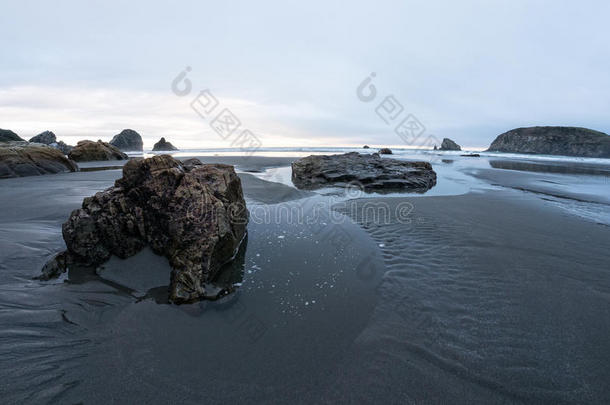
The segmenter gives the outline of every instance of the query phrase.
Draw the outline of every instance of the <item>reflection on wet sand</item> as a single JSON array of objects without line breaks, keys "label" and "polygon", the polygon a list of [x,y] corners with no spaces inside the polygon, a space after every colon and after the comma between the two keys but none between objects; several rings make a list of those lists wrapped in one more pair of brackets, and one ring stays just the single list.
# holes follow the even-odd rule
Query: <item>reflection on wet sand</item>
[{"label": "reflection on wet sand", "polygon": [[599,175],[610,176],[610,168],[606,166],[583,163],[559,162],[537,162],[527,161],[505,160],[495,160],[491,159],[489,162],[492,167],[498,169],[550,173],[573,174]]}]

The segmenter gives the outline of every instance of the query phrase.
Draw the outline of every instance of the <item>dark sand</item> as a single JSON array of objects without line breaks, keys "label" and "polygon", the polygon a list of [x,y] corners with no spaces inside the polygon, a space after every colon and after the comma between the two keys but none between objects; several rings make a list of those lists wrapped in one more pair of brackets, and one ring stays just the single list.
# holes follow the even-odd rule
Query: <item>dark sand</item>
[{"label": "dark sand", "polygon": [[[327,403],[610,403],[610,271],[610,228],[549,203],[546,194],[520,191],[540,182],[519,170],[476,169],[470,172],[482,180],[501,186],[501,191],[480,191],[457,196],[361,199],[343,203],[241,173],[245,195],[252,215],[247,243],[233,265],[244,274],[239,291],[218,301],[179,306],[163,304],[163,292],[170,276],[166,260],[146,250],[127,260],[112,259],[97,273],[76,269],[55,282],[32,281],[48,257],[62,249],[61,224],[85,197],[109,186],[121,175],[120,170],[73,173],[0,181],[0,300],[0,397],[7,403]],[[219,161],[238,164],[238,169],[256,171],[288,163],[293,159],[271,158],[247,159],[213,157]],[[373,221],[363,214],[373,203],[388,208],[391,216]],[[406,217],[396,218],[396,207],[407,202],[413,207]]]}]

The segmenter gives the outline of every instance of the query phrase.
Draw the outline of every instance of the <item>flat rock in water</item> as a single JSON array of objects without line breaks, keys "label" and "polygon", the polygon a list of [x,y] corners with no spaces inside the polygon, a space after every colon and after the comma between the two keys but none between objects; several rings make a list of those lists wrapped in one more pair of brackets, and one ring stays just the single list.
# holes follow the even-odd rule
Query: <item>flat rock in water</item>
[{"label": "flat rock in water", "polygon": [[391,190],[398,189],[414,191],[425,191],[436,185],[436,175],[429,162],[412,162],[380,157],[378,154],[360,154],[356,152],[352,152],[341,155],[313,155],[300,159],[292,164],[292,181],[298,188],[311,189],[334,185],[339,186],[344,186],[352,182],[357,182],[366,190]]},{"label": "flat rock in water", "polygon": [[78,162],[89,161],[95,161],[118,160],[128,159],[127,155],[114,146],[100,140],[96,142],[88,140],[78,141],[76,146],[70,151],[68,155],[70,159]]},{"label": "flat rock in water", "polygon": [[540,154],[605,158],[610,158],[610,136],[604,133],[585,128],[571,127],[530,127],[514,129],[498,136],[489,147],[488,151],[515,153]]},{"label": "flat rock in water", "polygon": [[97,267],[108,260],[113,255],[123,259],[133,256],[148,245],[155,253],[166,257],[172,269],[169,279],[169,299],[176,303],[187,302],[208,297],[205,285],[213,281],[220,268],[233,259],[245,235],[248,216],[240,180],[232,166],[217,164],[203,164],[187,167],[167,154],[145,159],[132,159],[123,167],[123,177],[116,181],[116,185],[83,200],[82,208],[74,210],[62,229],[67,249],[45,264],[40,279],[56,277],[72,265]]},{"label": "flat rock in water", "polygon": [[23,142],[8,142],[0,144],[0,178],[20,177],[67,172],[73,172],[78,170],[77,165],[58,150],[42,144]]}]

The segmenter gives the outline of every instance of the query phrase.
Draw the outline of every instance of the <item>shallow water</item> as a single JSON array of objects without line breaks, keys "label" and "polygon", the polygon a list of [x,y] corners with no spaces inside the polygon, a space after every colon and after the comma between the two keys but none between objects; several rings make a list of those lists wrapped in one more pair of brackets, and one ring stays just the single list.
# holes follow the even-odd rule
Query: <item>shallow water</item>
[{"label": "shallow water", "polygon": [[[127,260],[112,259],[97,271],[78,268],[51,282],[32,281],[48,258],[64,248],[60,226],[84,198],[112,185],[121,170],[86,172],[3,180],[0,187],[0,295],[0,393],[5,403],[221,402],[334,403],[387,402],[391,403],[610,402],[608,356],[610,277],[607,271],[609,234],[606,226],[597,225],[608,211],[607,176],[583,171],[587,164],[565,173],[551,170],[527,170],[520,157],[512,167],[494,167],[492,158],[468,158],[404,153],[400,158],[428,157],[438,174],[438,185],[423,195],[348,194],[336,191],[306,193],[293,188],[286,159],[278,157],[238,165],[251,215],[247,240],[231,271],[237,291],[219,300],[179,306],[167,304],[164,296],[169,278],[167,260],[146,250]],[[388,214],[374,217],[364,207],[384,203]],[[572,203],[585,207],[589,215],[578,214]],[[396,209],[405,202],[409,210]]]}]

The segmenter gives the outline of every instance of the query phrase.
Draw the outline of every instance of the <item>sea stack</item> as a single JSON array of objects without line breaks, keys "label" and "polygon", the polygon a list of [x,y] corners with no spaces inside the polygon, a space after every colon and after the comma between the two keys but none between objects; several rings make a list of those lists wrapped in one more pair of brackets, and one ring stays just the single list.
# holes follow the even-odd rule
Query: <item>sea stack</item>
[{"label": "sea stack", "polygon": [[530,127],[513,129],[498,136],[489,147],[488,151],[499,152],[556,155],[602,158],[610,158],[610,137],[605,133],[585,128],[573,127],[546,126],[542,127]]},{"label": "sea stack", "polygon": [[122,151],[136,151],[140,152],[143,151],[143,142],[141,136],[135,131],[131,129],[123,129],[119,134],[115,135],[109,143],[117,148]]},{"label": "sea stack", "polygon": [[174,146],[169,142],[168,141],[167,142],[163,136],[157,143],[155,143],[152,150],[155,151],[175,151],[179,149]]},{"label": "sea stack", "polygon": [[0,129],[0,142],[7,142],[22,141],[26,141],[20,137],[14,132],[10,130],[2,129]]},{"label": "sea stack", "polygon": [[440,150],[447,151],[461,151],[461,146],[456,143],[452,140],[448,138],[444,138],[441,144]]},{"label": "sea stack", "polygon": [[56,135],[52,132],[47,130],[31,138],[29,142],[35,143],[39,143],[47,145],[59,150],[66,155],[73,149],[73,146],[68,145],[61,141],[57,142]]}]

